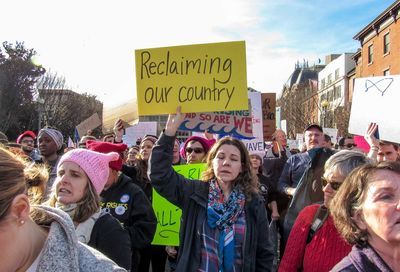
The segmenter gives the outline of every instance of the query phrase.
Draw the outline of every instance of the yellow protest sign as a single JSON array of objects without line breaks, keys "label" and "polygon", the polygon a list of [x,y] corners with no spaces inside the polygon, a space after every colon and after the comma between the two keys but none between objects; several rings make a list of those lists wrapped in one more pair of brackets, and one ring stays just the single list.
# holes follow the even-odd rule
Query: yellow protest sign
[{"label": "yellow protest sign", "polygon": [[135,50],[136,74],[138,109],[139,115],[154,115],[175,113],[178,105],[182,105],[182,112],[202,112],[244,110],[248,110],[245,41],[180,46]]},{"label": "yellow protest sign", "polygon": [[[162,245],[179,246],[179,234],[181,217],[182,211],[176,206],[171,203],[160,195],[153,189],[152,206],[157,218],[157,223],[156,232],[153,239],[152,244],[157,245]],[[200,179],[202,172],[206,169],[206,164],[192,164],[188,165],[180,165],[174,166],[174,170],[187,178],[192,179]]]}]

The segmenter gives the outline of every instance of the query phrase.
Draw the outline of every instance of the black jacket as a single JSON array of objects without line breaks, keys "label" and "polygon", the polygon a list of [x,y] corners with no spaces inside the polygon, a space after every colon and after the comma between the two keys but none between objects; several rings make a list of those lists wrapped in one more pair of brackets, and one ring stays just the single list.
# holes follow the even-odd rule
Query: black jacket
[{"label": "black jacket", "polygon": [[[200,266],[201,244],[201,228],[206,219],[207,206],[209,187],[209,183],[197,180],[189,180],[177,173],[172,168],[172,156],[175,137],[170,137],[162,133],[159,139],[153,148],[150,158],[149,169],[149,176],[153,186],[158,192],[172,203],[176,205],[182,209],[182,220],[180,232],[180,247],[176,272],[188,272],[197,270]],[[243,271],[272,271],[272,264],[274,256],[271,243],[269,239],[268,222],[264,201],[260,195],[254,194],[251,201],[245,203],[246,221],[246,234],[243,251]]]},{"label": "black jacket", "polygon": [[122,223],[125,229],[129,231],[132,249],[138,249],[143,248],[149,245],[153,239],[156,229],[157,221],[151,204],[142,190],[137,185],[133,184],[130,178],[121,173],[116,183],[107,190],[103,191],[101,194],[101,205],[102,209],[108,212]]},{"label": "black jacket", "polygon": [[122,267],[128,270],[131,269],[131,245],[130,240],[129,233],[124,230],[119,222],[108,213],[105,213],[97,219],[93,227],[88,245],[96,249],[105,255],[112,260],[117,264]]},{"label": "black jacket", "polygon": [[152,202],[152,194],[153,190],[152,186],[150,182],[142,182],[137,179],[137,170],[135,166],[133,166],[123,165],[122,168],[121,172],[133,180],[131,181],[138,186],[143,190],[147,197],[150,202]]}]

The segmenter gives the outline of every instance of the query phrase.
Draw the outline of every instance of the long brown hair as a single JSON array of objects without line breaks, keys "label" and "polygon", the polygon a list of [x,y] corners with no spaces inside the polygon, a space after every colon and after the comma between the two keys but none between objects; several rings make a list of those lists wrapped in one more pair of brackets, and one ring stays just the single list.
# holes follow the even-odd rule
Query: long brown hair
[{"label": "long brown hair", "polygon": [[216,142],[211,149],[208,154],[206,164],[207,162],[207,169],[202,176],[202,180],[208,181],[215,178],[215,173],[213,167],[213,161],[219,149],[223,145],[230,145],[234,146],[238,148],[240,152],[240,156],[242,167],[242,172],[238,176],[235,181],[236,184],[239,185],[244,192],[246,197],[246,201],[250,201],[253,193],[257,193],[259,191],[258,186],[258,179],[256,175],[251,171],[251,164],[249,154],[244,144],[239,140],[232,137],[225,137]]}]

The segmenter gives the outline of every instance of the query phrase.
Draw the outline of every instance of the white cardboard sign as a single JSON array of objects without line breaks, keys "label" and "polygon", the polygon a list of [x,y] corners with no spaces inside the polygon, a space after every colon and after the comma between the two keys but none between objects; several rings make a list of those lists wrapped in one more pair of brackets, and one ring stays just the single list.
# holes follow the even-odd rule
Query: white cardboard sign
[{"label": "white cardboard sign", "polygon": [[248,92],[248,97],[251,101],[251,112],[252,116],[253,134],[254,139],[248,140],[242,140],[250,154],[259,154],[262,158],[265,153],[264,146],[263,127],[262,104],[261,97],[261,93],[257,92]]},{"label": "white cardboard sign", "polygon": [[125,129],[125,133],[123,136],[123,142],[129,146],[129,147],[136,144],[136,139],[141,138],[147,134],[154,135],[156,135],[157,131],[157,122],[140,122],[138,123],[133,125]]},{"label": "white cardboard sign", "polygon": [[398,143],[400,143],[400,127],[398,123],[398,119],[400,115],[400,76],[383,76],[377,77],[359,78],[355,79],[355,82],[349,126],[349,132],[358,135],[364,135],[370,122],[378,123],[380,139]]}]

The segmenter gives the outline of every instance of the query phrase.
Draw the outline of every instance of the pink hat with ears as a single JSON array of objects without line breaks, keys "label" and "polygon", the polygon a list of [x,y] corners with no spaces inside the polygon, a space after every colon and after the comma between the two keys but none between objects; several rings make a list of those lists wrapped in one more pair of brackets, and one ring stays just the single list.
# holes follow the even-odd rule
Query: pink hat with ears
[{"label": "pink hat with ears", "polygon": [[99,195],[104,188],[104,187],[108,179],[109,173],[109,162],[118,160],[120,158],[118,153],[112,152],[105,154],[86,149],[79,149],[74,149],[64,154],[61,158],[58,164],[57,168],[59,168],[62,163],[67,162],[73,162],[80,166],[84,171],[89,178],[95,189]]}]

